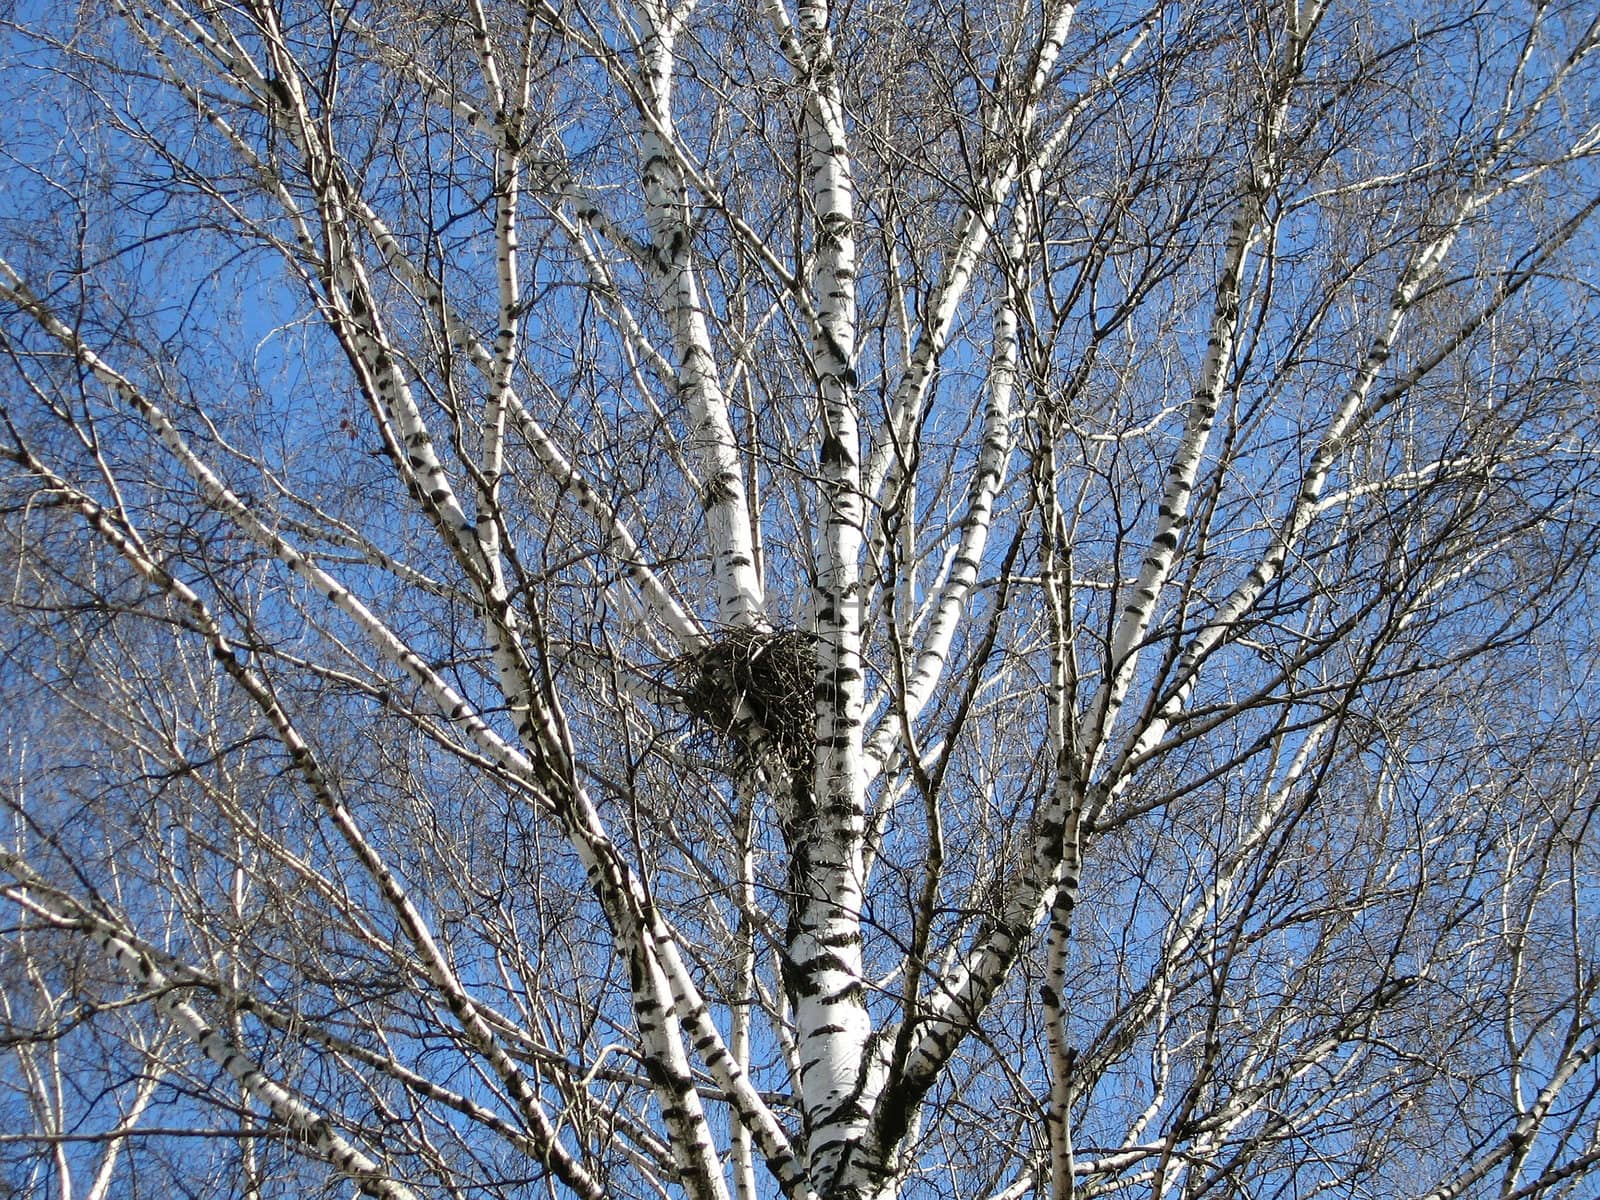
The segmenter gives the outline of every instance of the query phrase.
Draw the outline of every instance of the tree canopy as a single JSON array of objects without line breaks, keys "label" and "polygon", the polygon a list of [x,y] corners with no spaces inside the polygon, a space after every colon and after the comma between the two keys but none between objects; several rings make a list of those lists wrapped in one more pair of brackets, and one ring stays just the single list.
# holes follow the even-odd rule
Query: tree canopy
[{"label": "tree canopy", "polygon": [[1600,1173],[1595,551],[1600,537],[1600,16],[1570,2],[823,0],[147,0],[43,5],[0,8],[0,530],[6,583],[0,618],[0,1195],[686,1198],[690,1200],[1582,1196]]}]

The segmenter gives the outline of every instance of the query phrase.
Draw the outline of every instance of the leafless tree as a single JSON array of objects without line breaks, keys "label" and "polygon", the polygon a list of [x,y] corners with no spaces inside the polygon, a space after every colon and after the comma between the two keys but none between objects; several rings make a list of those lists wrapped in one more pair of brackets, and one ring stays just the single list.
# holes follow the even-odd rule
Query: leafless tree
[{"label": "leafless tree", "polygon": [[0,75],[0,535],[7,549],[0,655],[6,776],[0,795],[0,1192],[31,1197],[350,1195],[1016,1200],[1037,1197],[1581,1197],[1600,1179],[1600,910],[1593,558],[1600,531],[1600,21],[1590,4],[1282,0],[945,2],[114,0],[10,7]]}]

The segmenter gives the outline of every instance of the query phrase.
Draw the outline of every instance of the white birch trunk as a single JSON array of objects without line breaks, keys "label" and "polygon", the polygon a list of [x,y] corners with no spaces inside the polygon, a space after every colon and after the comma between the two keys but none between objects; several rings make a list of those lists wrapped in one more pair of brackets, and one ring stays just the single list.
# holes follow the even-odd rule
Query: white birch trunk
[{"label": "white birch trunk", "polygon": [[766,621],[763,585],[757,574],[752,519],[745,491],[744,475],[717,367],[694,265],[686,183],[669,142],[673,135],[672,88],[678,16],[669,15],[660,0],[646,0],[635,8],[641,31],[639,73],[643,96],[641,130],[641,176],[656,284],[671,327],[678,358],[679,388],[689,416],[688,444],[700,465],[703,506],[716,586],[718,622],[729,627],[762,626]]},{"label": "white birch trunk", "polygon": [[811,297],[815,313],[810,364],[818,388],[822,527],[817,546],[818,576],[815,601],[816,691],[816,758],[810,795],[803,809],[792,814],[793,887],[787,970],[800,1061],[802,1102],[809,1126],[808,1155],[811,1174],[822,1196],[844,1200],[875,1195],[883,1181],[880,1149],[869,1142],[869,1121],[876,1097],[868,1063],[870,1027],[863,988],[862,944],[864,793],[862,726],[864,687],[861,654],[861,555],[864,509],[854,368],[856,341],[854,194],[826,3],[800,4],[796,32],[807,71],[804,127],[807,182],[813,211]]}]

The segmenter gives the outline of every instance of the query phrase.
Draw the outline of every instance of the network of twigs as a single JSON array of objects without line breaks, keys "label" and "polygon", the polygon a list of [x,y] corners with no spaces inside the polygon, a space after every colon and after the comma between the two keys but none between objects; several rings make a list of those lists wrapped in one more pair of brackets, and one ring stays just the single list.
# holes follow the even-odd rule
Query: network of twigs
[{"label": "network of twigs", "polygon": [[699,652],[685,656],[676,663],[677,689],[682,705],[691,716],[735,747],[742,759],[775,756],[791,772],[809,772],[815,759],[814,712],[816,657],[811,636],[794,629],[729,628]]}]

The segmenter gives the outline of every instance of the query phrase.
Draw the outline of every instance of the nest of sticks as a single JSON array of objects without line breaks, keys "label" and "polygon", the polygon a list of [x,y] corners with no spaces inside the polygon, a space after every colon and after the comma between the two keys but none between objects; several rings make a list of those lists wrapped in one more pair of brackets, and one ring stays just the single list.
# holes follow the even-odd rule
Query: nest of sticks
[{"label": "nest of sticks", "polygon": [[744,758],[775,755],[790,772],[809,774],[815,759],[815,686],[816,658],[812,637],[797,630],[726,629],[702,650],[676,662],[677,690],[687,713],[735,746]]}]

